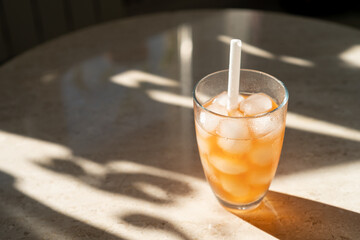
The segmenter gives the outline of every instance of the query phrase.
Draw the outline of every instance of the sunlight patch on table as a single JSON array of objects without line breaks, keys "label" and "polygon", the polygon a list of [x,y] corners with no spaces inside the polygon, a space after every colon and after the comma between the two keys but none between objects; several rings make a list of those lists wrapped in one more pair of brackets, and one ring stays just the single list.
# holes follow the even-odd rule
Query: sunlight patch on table
[{"label": "sunlight patch on table", "polygon": [[[147,213],[155,219],[165,219],[169,217],[176,222],[184,222],[184,218],[178,215],[178,211],[189,212],[186,216],[192,214],[199,201],[204,201],[211,194],[205,180],[182,173],[120,159],[114,159],[100,163],[81,157],[72,155],[71,149],[64,146],[19,135],[0,131],[0,147],[2,156],[11,159],[11,161],[0,161],[0,170],[14,179],[14,186],[8,186],[9,191],[18,192],[22,196],[22,201],[26,203],[31,207],[41,207],[45,213],[50,214],[44,216],[45,222],[38,218],[34,218],[33,225],[35,229],[41,229],[36,234],[43,236],[47,235],[56,236],[61,235],[61,230],[46,222],[50,217],[73,220],[75,225],[79,222],[90,229],[104,230],[115,236],[125,236],[129,226],[119,225],[119,220],[114,218],[114,213],[118,216],[123,214],[125,209],[132,212],[136,211],[142,214]],[[26,220],[30,217],[39,215],[29,214],[16,205],[10,205],[9,211]],[[184,192],[184,190],[170,191],[168,187],[156,184],[159,179],[168,179],[172,188],[188,186],[190,192]],[[127,176],[136,176],[137,174],[155,178],[155,182],[133,179],[133,183]],[[128,191],[119,191],[122,183],[122,176],[126,178]],[[208,206],[204,210],[199,209],[199,215],[204,215],[202,211],[209,211],[209,206],[215,206],[214,201],[207,201]],[[198,223],[199,219],[194,215],[191,221]],[[133,239],[139,239],[139,234],[135,234]],[[159,203],[150,200],[159,199]],[[71,167],[68,172],[66,166]],[[115,181],[109,185],[108,181]],[[149,199],[141,197],[147,195]],[[138,191],[137,195],[131,195]]]},{"label": "sunlight patch on table", "polygon": [[182,107],[191,108],[193,107],[193,103],[192,98],[188,96],[184,96],[169,92],[160,90],[147,90],[146,93],[150,98],[158,102],[164,103],[168,104]]},{"label": "sunlight patch on table", "polygon": [[110,161],[104,166],[107,171],[112,172],[118,172],[118,171],[130,173],[145,173],[164,177],[172,179],[184,180],[188,180],[194,182],[200,183],[205,182],[202,180],[188,175],[164,169],[146,165],[141,164],[125,160],[114,160]]},{"label": "sunlight patch on table", "polygon": [[168,196],[167,195],[166,191],[160,187],[153,185],[149,183],[143,182],[135,182],[133,185],[133,187],[146,194],[155,198],[166,200]]},{"label": "sunlight patch on table", "polygon": [[[360,131],[325,121],[313,118],[290,112],[288,112],[286,126],[290,128],[329,136],[334,137],[341,138],[354,141],[360,141]],[[183,96],[176,94],[164,91],[156,90],[148,90],[147,93],[150,98],[156,101],[172,105],[189,108],[193,108],[192,98],[187,96]]]},{"label": "sunlight patch on table", "polygon": [[311,61],[304,59],[292,56],[288,56],[282,55],[283,56],[279,56],[278,59],[283,62],[295,65],[306,67],[313,67],[314,65],[315,64]]},{"label": "sunlight patch on table", "polygon": [[352,66],[359,67],[360,67],[360,44],[358,44],[350,47],[341,53],[339,54],[339,58],[345,62]]},{"label": "sunlight patch on table", "polygon": [[171,79],[152,74],[141,71],[135,70],[129,70],[124,72],[123,72],[113,76],[110,78],[111,82],[127,87],[132,88],[139,88],[143,83],[147,83],[152,84],[158,86],[172,87],[176,87],[179,86],[179,82],[176,81]]},{"label": "sunlight patch on table", "polygon": [[[270,59],[274,59],[275,55],[274,54],[270,52],[255,46],[249,44],[243,41],[242,42],[242,51],[249,54],[256,56],[265,58]],[[233,38],[229,36],[223,35],[219,35],[217,38],[219,41],[228,44],[230,44],[230,42]]]},{"label": "sunlight patch on table", "polygon": [[294,113],[288,111],[287,115],[286,126],[295,129],[315,133],[345,139],[360,142],[360,131],[350,128],[313,118]]},{"label": "sunlight patch on table", "polygon": [[[329,136],[334,137],[341,138],[354,141],[360,141],[360,131],[325,121],[309,117],[295,113],[289,112],[288,111],[287,116],[286,126],[290,128]],[[182,107],[191,108],[193,107],[192,98],[188,96],[184,96],[164,91],[156,90],[149,90],[146,92],[150,98],[154,100],[159,102]]]},{"label": "sunlight patch on table", "polygon": [[[315,65],[312,61],[297,57],[294,56],[278,55],[264,49],[263,49],[242,41],[242,51],[245,53],[255,56],[272,60],[277,60],[286,63],[299,66],[306,67],[314,67]],[[230,44],[231,39],[233,39],[232,37],[225,35],[218,35],[217,40],[226,44]]]}]

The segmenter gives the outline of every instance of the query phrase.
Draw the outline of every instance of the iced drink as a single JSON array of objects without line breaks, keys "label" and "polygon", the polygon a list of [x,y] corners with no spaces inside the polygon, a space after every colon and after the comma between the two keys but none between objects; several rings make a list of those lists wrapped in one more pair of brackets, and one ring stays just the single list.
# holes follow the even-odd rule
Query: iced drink
[{"label": "iced drink", "polygon": [[242,76],[243,92],[239,92],[237,109],[227,110],[228,95],[221,85],[226,83],[227,70],[207,76],[199,82],[194,91],[194,102],[195,124],[198,147],[202,164],[206,178],[218,200],[227,208],[237,210],[254,208],[259,204],[265,195],[275,174],[281,152],[285,128],[285,117],[287,105],[287,91],[282,83],[269,75],[254,70],[242,70]]}]

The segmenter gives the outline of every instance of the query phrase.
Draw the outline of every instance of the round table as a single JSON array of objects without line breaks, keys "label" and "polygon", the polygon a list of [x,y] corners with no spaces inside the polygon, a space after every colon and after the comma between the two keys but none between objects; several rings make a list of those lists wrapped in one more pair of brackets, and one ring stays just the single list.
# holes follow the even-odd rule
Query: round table
[{"label": "round table", "polygon": [[[360,239],[360,233],[360,93],[360,32],[354,29],[322,21],[270,12],[228,9],[173,12],[127,18],[87,28],[61,37],[32,49],[1,66],[0,71],[0,232],[3,239],[277,239]],[[276,176],[264,201],[258,209],[236,216],[224,210],[215,199],[203,175],[195,139],[191,95],[194,84],[205,75],[228,67],[229,43],[233,37],[243,40],[242,66],[267,72],[283,81],[288,88],[290,96],[284,147]]]}]

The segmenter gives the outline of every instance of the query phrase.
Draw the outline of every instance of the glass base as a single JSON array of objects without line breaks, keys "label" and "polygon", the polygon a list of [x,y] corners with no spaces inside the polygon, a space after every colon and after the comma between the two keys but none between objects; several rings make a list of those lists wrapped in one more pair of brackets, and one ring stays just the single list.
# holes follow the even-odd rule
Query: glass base
[{"label": "glass base", "polygon": [[216,197],[222,206],[227,210],[231,212],[236,213],[240,211],[243,211],[252,210],[258,207],[262,201],[265,195],[265,193],[262,197],[255,201],[247,204],[235,204],[229,203],[216,196]]}]

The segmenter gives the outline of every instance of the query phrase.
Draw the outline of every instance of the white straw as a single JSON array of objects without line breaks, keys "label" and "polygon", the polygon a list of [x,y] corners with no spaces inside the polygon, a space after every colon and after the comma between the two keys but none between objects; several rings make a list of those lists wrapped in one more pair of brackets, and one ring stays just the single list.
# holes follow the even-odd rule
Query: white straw
[{"label": "white straw", "polygon": [[236,109],[238,104],[239,87],[240,83],[240,74],[241,52],[241,47],[242,43],[241,40],[237,39],[232,39],[230,45],[230,56],[229,65],[228,86],[228,98],[227,107],[228,111],[230,111]]}]

